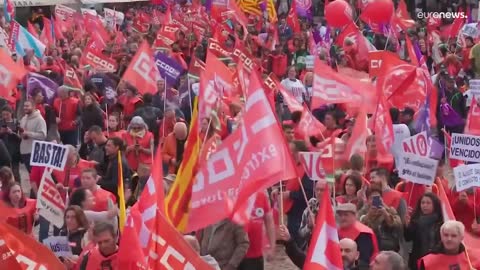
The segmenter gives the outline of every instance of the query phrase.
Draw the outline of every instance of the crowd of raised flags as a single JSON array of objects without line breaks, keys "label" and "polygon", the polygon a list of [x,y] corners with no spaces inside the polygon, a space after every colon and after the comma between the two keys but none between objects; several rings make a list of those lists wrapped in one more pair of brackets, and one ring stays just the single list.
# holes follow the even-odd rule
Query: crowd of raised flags
[{"label": "crowd of raised flags", "polygon": [[[477,168],[480,134],[476,80],[480,75],[479,32],[469,3],[455,10],[471,15],[446,21],[432,17],[422,21],[412,20],[405,1],[375,0],[369,1],[326,1],[321,24],[314,23],[311,1],[292,1],[287,9],[272,1],[248,1],[166,2],[92,10],[56,5],[50,18],[42,14],[22,27],[15,19],[15,8],[11,1],[5,0],[0,36],[0,92],[3,99],[0,154],[11,158],[0,171],[2,203],[0,207],[0,269],[73,269],[84,270],[111,269],[263,269],[264,259],[270,259],[276,242],[281,243],[296,266],[306,270],[335,269],[408,269],[476,269],[478,265],[480,225],[477,215],[478,185]],[[15,169],[21,161],[30,174],[31,196],[19,183],[28,179],[15,179]],[[453,179],[444,177],[444,163],[454,170]],[[218,235],[233,240],[216,242]],[[345,249],[359,253],[352,258]],[[422,231],[428,223],[432,232]],[[392,223],[400,227],[392,233]]]}]

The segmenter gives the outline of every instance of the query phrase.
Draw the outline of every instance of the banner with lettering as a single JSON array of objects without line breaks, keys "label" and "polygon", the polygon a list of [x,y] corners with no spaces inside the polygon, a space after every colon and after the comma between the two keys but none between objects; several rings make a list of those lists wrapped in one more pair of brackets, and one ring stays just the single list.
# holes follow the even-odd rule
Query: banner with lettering
[{"label": "banner with lettering", "polygon": [[475,164],[465,165],[458,166],[453,169],[456,185],[456,191],[459,192],[474,187],[480,187],[480,163]]},{"label": "banner with lettering", "polygon": [[47,247],[38,242],[32,237],[9,225],[4,222],[0,222],[0,269],[10,270],[25,269],[44,270],[65,269],[65,267]]},{"label": "banner with lettering", "polygon": [[450,153],[450,158],[470,162],[480,162],[480,136],[469,135],[456,133],[453,133],[451,142]]},{"label": "banner with lettering", "polygon": [[165,54],[161,53],[162,52],[158,52],[155,56],[155,63],[162,78],[166,79],[166,83],[170,85],[175,85],[177,81],[177,80],[184,71],[184,70],[180,64]]},{"label": "banner with lettering", "polygon": [[410,182],[426,185],[432,185],[434,181],[438,164],[438,160],[435,160],[428,157],[424,157],[411,153],[407,153],[403,152],[399,159],[398,169],[400,178]]},{"label": "banner with lettering", "polygon": [[32,145],[32,153],[30,163],[33,166],[37,166],[51,168],[56,170],[63,171],[68,157],[68,147],[64,145],[49,142],[41,141],[34,141]]},{"label": "banner with lettering", "polygon": [[82,60],[81,58],[82,63],[86,65],[90,65],[92,68],[98,72],[115,72],[117,69],[117,62],[113,59],[106,56],[96,50],[92,49],[91,47],[87,47],[86,50],[82,56]]},{"label": "banner with lettering", "polygon": [[57,257],[69,257],[73,256],[69,241],[67,236],[51,236],[43,240],[43,244],[49,248]]},{"label": "banner with lettering", "polygon": [[56,5],[55,8],[55,16],[57,19],[66,20],[73,17],[73,13],[74,15],[76,12],[76,10],[66,6],[62,5]]},{"label": "banner with lettering", "polygon": [[66,208],[63,200],[58,190],[50,172],[49,169],[45,169],[40,184],[38,191],[37,200],[37,204],[36,206],[39,211],[39,215],[45,218],[52,224],[58,228],[62,228],[64,224],[64,213]]}]

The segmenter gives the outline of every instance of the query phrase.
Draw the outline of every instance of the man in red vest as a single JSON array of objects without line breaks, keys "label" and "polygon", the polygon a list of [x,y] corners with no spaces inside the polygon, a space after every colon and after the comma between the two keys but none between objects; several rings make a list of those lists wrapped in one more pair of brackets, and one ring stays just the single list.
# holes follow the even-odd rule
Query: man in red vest
[{"label": "man in red vest", "polygon": [[113,225],[103,222],[95,224],[93,231],[94,241],[96,245],[90,249],[85,250],[80,256],[77,262],[75,269],[81,270],[98,269],[103,269],[116,270],[120,269],[118,263],[118,256],[117,258],[118,247],[116,244],[116,240],[115,231]]},{"label": "man in red vest", "polygon": [[451,220],[446,222],[440,227],[441,244],[439,248],[433,251],[419,260],[420,269],[423,270],[450,269],[472,269],[465,254],[465,248],[462,243],[465,231],[465,226],[460,222],[455,220]]},{"label": "man in red vest", "polygon": [[68,88],[62,86],[58,88],[58,93],[59,97],[54,100],[53,106],[57,117],[56,120],[62,143],[66,145],[71,144],[69,145],[77,146],[78,142],[78,125],[80,120],[81,108],[80,110],[79,100],[75,97],[70,96]]},{"label": "man in red vest", "polygon": [[346,203],[344,204],[338,204],[336,211],[338,216],[339,224],[338,232],[339,234],[339,239],[350,238],[356,242],[359,250],[360,255],[358,261],[359,265],[369,265],[371,260],[374,255],[378,253],[378,246],[376,237],[373,231],[368,227],[359,222],[356,217],[357,209],[356,205],[351,203]]},{"label": "man in red vest", "polygon": [[389,177],[389,172],[384,168],[375,168],[370,171],[370,183],[372,188],[376,188],[382,190],[382,199],[384,203],[388,206],[396,209],[403,222],[404,222],[407,211],[407,206],[406,202],[403,198],[402,193],[391,188],[388,183]]}]

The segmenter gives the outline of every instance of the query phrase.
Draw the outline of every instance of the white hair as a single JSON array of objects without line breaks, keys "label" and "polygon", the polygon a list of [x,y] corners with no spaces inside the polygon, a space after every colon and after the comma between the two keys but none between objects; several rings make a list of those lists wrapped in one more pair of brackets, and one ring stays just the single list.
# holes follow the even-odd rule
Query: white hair
[{"label": "white hair", "polygon": [[464,224],[463,223],[456,220],[449,220],[444,222],[440,229],[440,232],[443,233],[445,229],[446,230],[449,229],[456,230],[459,234],[459,235],[463,237],[464,236],[465,228]]}]

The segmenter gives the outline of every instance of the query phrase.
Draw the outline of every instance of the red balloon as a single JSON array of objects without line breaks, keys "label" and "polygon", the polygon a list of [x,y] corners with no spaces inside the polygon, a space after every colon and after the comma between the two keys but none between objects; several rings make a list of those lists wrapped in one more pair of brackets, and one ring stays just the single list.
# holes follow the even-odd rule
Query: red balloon
[{"label": "red balloon", "polygon": [[384,24],[389,23],[394,13],[394,5],[392,0],[370,0],[365,6],[361,14],[361,19],[367,23]]},{"label": "red balloon", "polygon": [[341,0],[336,0],[329,3],[325,8],[325,17],[329,26],[340,28],[345,26],[353,21],[352,17],[352,9],[347,1]]}]

